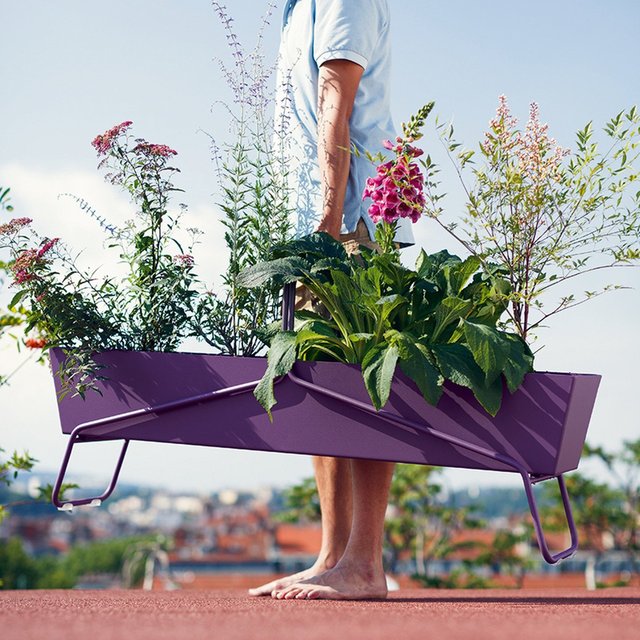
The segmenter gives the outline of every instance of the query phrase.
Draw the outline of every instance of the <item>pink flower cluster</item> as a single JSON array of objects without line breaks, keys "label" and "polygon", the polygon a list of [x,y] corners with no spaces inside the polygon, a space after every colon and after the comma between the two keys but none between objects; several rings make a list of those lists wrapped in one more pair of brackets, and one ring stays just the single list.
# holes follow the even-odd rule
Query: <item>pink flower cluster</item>
[{"label": "pink flower cluster", "polygon": [[32,219],[24,217],[20,218],[16,218],[11,220],[7,223],[0,225],[0,235],[11,235],[28,225],[32,222]]},{"label": "pink flower cluster", "polygon": [[548,177],[555,176],[560,167],[563,158],[571,152],[567,149],[558,146],[555,139],[548,136],[548,124],[540,124],[538,104],[534,102],[530,104],[529,118],[524,135],[516,129],[518,120],[511,114],[505,95],[500,95],[495,117],[490,122],[490,131],[485,133],[485,139],[481,146],[487,156],[491,156],[497,148],[506,156],[510,155],[518,159],[518,168],[522,175],[528,177],[536,184],[544,184]]},{"label": "pink flower cluster", "polygon": [[29,249],[21,252],[14,262],[11,267],[14,275],[14,280],[15,284],[23,284],[35,278],[35,275],[32,271],[33,266],[39,261],[38,250],[34,249]]},{"label": "pink flower cluster", "polygon": [[91,144],[96,150],[99,156],[102,155],[106,155],[111,148],[113,140],[124,132],[133,124],[132,121],[124,121],[108,130],[104,133],[95,137]]},{"label": "pink flower cluster", "polygon": [[186,254],[182,254],[173,256],[174,263],[182,267],[187,268],[194,266],[194,259],[192,255]]},{"label": "pink flower cluster", "polygon": [[382,220],[388,223],[396,222],[400,218],[409,218],[415,223],[420,217],[424,207],[425,199],[423,191],[424,183],[424,177],[417,164],[411,160],[423,154],[422,150],[412,146],[406,141],[398,137],[395,144],[388,140],[383,142],[384,148],[396,152],[396,158],[378,166],[376,176],[368,178],[363,194],[362,200],[369,198],[373,201],[369,207],[368,212],[375,224]]},{"label": "pink flower cluster", "polygon": [[137,154],[148,156],[158,156],[166,158],[177,155],[177,152],[168,146],[163,144],[157,144],[149,143],[145,141],[141,141],[134,147],[133,152]]},{"label": "pink flower cluster", "polygon": [[14,284],[24,284],[34,279],[36,276],[33,270],[39,264],[43,262],[43,258],[59,240],[59,238],[54,238],[46,241],[39,249],[31,249],[23,250],[18,256],[11,267],[14,277]]}]

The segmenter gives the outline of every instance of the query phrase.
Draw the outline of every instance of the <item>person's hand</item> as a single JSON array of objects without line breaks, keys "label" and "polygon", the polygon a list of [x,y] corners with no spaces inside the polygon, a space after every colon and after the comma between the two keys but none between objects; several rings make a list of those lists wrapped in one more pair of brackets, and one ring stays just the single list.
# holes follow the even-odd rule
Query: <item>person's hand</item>
[{"label": "person's hand", "polygon": [[317,229],[318,232],[324,232],[328,234],[334,238],[334,239],[339,240],[340,233],[341,229],[341,220],[336,220],[334,216],[330,217],[326,216],[326,217],[322,219]]}]

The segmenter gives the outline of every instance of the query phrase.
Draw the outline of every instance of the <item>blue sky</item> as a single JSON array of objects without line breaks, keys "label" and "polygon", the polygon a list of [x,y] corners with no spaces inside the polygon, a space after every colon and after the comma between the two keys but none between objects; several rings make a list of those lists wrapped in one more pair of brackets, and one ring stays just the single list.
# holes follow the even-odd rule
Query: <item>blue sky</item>
[{"label": "blue sky", "polygon": [[[88,199],[104,216],[120,220],[129,212],[127,199],[101,180],[89,142],[96,134],[125,119],[134,120],[136,135],[177,148],[183,199],[190,207],[189,221],[207,232],[200,256],[212,279],[224,264],[216,206],[216,184],[205,131],[224,139],[219,111],[210,112],[214,101],[228,97],[214,57],[229,58],[221,27],[207,0],[113,0],[108,3],[34,0],[2,3],[3,32],[0,41],[0,184],[11,186],[17,215],[31,216],[43,234],[61,236],[78,250],[86,247],[86,260],[101,264],[101,231],[68,201],[56,197],[68,191]],[[453,119],[458,138],[469,146],[477,144],[496,108],[498,95],[506,94],[514,114],[524,122],[531,100],[540,103],[541,118],[561,145],[571,146],[575,131],[591,119],[597,128],[618,111],[640,101],[637,62],[640,58],[640,4],[632,0],[507,2],[503,0],[433,2],[421,0],[390,0],[393,24],[394,70],[392,84],[394,118],[399,123],[424,103],[434,99],[440,119]],[[613,446],[638,434],[637,363],[640,351],[636,337],[640,297],[637,290],[616,293],[558,317],[542,336],[538,369],[603,373],[604,377],[589,436],[592,443]],[[306,458],[137,444],[125,465],[123,478],[191,489],[286,484],[310,473]],[[46,369],[29,364],[15,376],[12,388],[0,390],[1,421],[0,446],[27,448],[49,469],[57,465],[65,442],[58,430],[53,391]],[[234,0],[228,3],[242,41],[252,46],[264,4],[261,0]],[[431,251],[446,246],[460,252],[426,220],[415,230],[420,245]],[[447,213],[454,220],[462,205],[461,190],[451,171],[443,171]],[[452,472],[447,476],[453,484],[507,482],[504,477],[475,472]],[[109,463],[103,454],[88,452],[77,463],[79,470],[105,473]],[[282,0],[266,36],[266,56],[275,59]],[[0,348],[0,368],[6,372],[21,360],[7,344]],[[637,287],[640,283],[638,271],[626,271],[598,282],[614,281]],[[438,158],[439,149],[430,125],[423,146]],[[598,283],[589,279],[584,289]]]}]

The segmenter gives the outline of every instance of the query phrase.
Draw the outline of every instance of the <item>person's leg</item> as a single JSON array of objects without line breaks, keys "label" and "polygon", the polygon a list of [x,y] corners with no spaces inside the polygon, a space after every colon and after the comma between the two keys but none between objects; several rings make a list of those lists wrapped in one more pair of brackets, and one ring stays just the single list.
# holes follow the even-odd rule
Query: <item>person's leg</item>
[{"label": "person's leg", "polygon": [[343,555],[334,567],[316,576],[307,578],[282,589],[274,589],[273,597],[280,599],[365,599],[386,597],[387,589],[382,560],[384,518],[387,506],[389,489],[395,464],[386,462],[366,460],[351,460],[353,490],[353,517],[350,537]]},{"label": "person's leg", "polygon": [[249,590],[249,594],[255,596],[270,595],[300,581],[316,576],[335,566],[344,553],[350,535],[352,514],[352,492],[351,461],[347,459],[315,456],[313,462],[316,482],[320,501],[322,529],[322,543],[318,557],[311,567],[303,571],[265,584],[259,587]]},{"label": "person's leg", "polygon": [[[322,541],[321,550],[315,563],[309,569],[265,584],[249,590],[251,596],[276,595],[292,585],[319,575],[332,568],[342,556],[351,533],[352,515],[352,463],[367,463],[367,461],[360,461],[326,457],[313,457],[314,470],[320,501],[322,517]],[[349,254],[357,254],[361,244],[377,251],[380,247],[371,240],[364,222],[360,219],[354,232],[340,235],[340,240]],[[296,289],[295,310],[309,310],[324,315],[326,311],[303,285],[299,285]],[[388,490],[388,481],[384,494],[384,507],[382,511],[383,522]],[[382,542],[380,537],[380,566]],[[369,537],[366,531],[362,540]],[[387,464],[376,462],[375,465]]]}]

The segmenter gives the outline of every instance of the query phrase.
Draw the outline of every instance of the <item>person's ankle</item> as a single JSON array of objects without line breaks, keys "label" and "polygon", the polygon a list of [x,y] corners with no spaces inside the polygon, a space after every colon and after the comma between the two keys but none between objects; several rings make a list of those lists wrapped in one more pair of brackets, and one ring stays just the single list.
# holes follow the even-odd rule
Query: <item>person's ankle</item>
[{"label": "person's ankle", "polygon": [[367,580],[374,580],[385,573],[381,560],[377,558],[354,557],[347,554],[340,559],[339,568]]},{"label": "person's ankle", "polygon": [[338,563],[342,557],[342,553],[331,551],[327,552],[321,552],[316,562],[316,567],[322,570],[326,570],[333,569]]}]

